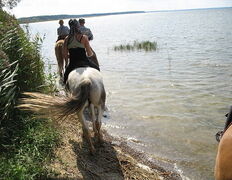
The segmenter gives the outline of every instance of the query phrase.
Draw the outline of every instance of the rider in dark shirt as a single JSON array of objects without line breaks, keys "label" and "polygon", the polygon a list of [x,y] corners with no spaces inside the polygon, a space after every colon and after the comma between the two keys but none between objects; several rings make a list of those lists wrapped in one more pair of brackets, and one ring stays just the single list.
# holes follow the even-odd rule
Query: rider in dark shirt
[{"label": "rider in dark shirt", "polygon": [[90,46],[89,41],[87,36],[82,34],[78,28],[79,28],[79,24],[77,20],[76,19],[72,20],[72,19],[69,21],[70,31],[69,35],[65,38],[64,47],[64,57],[66,61],[69,57],[69,63],[65,71],[64,76],[64,81],[65,85],[68,78],[69,73],[76,68],[81,67],[91,67],[96,69],[100,71],[99,67],[96,64],[89,60],[93,54],[93,53]]}]

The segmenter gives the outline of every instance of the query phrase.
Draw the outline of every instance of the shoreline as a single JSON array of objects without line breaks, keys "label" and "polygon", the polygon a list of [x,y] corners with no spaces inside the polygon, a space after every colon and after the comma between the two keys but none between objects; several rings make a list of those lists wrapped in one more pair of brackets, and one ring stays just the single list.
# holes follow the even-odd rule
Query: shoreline
[{"label": "shoreline", "polygon": [[[128,179],[161,180],[182,180],[181,176],[174,170],[158,160],[151,158],[146,154],[138,151],[129,146],[126,141],[121,138],[114,137],[108,133],[106,129],[102,128],[104,143],[100,146],[93,137],[94,144],[96,147],[96,154],[90,155],[88,144],[82,137],[82,129],[78,119],[73,116],[73,117],[68,120],[58,123],[57,126],[60,132],[60,143],[54,151],[54,157],[49,164],[45,165],[49,173],[46,179],[100,179],[110,179],[119,180]],[[91,129],[91,134],[93,135]]]},{"label": "shoreline", "polygon": [[139,150],[134,149],[129,145],[128,145],[127,141],[121,138],[118,138],[111,135],[104,129],[103,132],[105,140],[109,141],[117,146],[121,149],[123,153],[128,154],[138,161],[140,163],[145,166],[145,169],[147,167],[153,171],[156,171],[159,175],[160,176],[166,180],[180,180],[182,179],[180,175],[174,170],[174,165],[170,164],[167,163],[160,160],[149,157],[149,155],[139,151]]}]

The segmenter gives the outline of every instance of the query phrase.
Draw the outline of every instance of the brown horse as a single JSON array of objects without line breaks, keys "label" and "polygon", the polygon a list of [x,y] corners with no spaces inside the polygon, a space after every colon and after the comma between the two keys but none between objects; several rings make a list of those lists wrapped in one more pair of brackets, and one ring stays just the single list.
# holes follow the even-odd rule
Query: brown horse
[{"label": "brown horse", "polygon": [[232,126],[230,126],[226,131],[222,137],[222,138],[220,141],[216,158],[215,173],[215,179],[218,180],[232,180]]},{"label": "brown horse", "polygon": [[230,111],[227,115],[227,120],[223,131],[219,132],[219,136],[222,138],[218,138],[216,139],[220,141],[218,148],[217,156],[216,157],[215,172],[214,172],[216,180],[232,180],[232,125],[231,127],[232,121],[232,106],[230,110]]},{"label": "brown horse", "polygon": [[67,66],[68,62],[66,62],[64,57],[63,54],[63,50],[64,40],[60,39],[62,40],[58,40],[55,45],[55,53],[58,65],[58,72],[61,77],[63,76],[65,68],[64,70],[64,67]]}]

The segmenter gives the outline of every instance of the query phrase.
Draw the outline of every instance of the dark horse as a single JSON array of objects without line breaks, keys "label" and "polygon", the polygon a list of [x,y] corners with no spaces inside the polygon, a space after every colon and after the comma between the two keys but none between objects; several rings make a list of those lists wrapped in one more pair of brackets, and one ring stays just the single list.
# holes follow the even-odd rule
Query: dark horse
[{"label": "dark horse", "polygon": [[232,106],[230,110],[230,111],[227,115],[227,119],[224,130],[216,134],[216,139],[221,142],[219,142],[217,154],[216,158],[215,171],[215,179],[218,180],[232,180],[232,125],[231,127],[232,121]]}]

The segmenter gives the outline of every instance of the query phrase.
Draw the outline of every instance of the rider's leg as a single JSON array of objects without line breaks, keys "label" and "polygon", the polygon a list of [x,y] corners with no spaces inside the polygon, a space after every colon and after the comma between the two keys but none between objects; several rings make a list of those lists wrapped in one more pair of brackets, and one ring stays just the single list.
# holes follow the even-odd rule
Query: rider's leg
[{"label": "rider's leg", "polygon": [[99,67],[98,59],[97,58],[96,54],[92,48],[91,49],[93,53],[93,54],[89,59]]},{"label": "rider's leg", "polygon": [[74,69],[76,68],[74,67],[69,64],[65,70],[64,77],[64,83],[65,85],[68,78],[69,73]]}]

